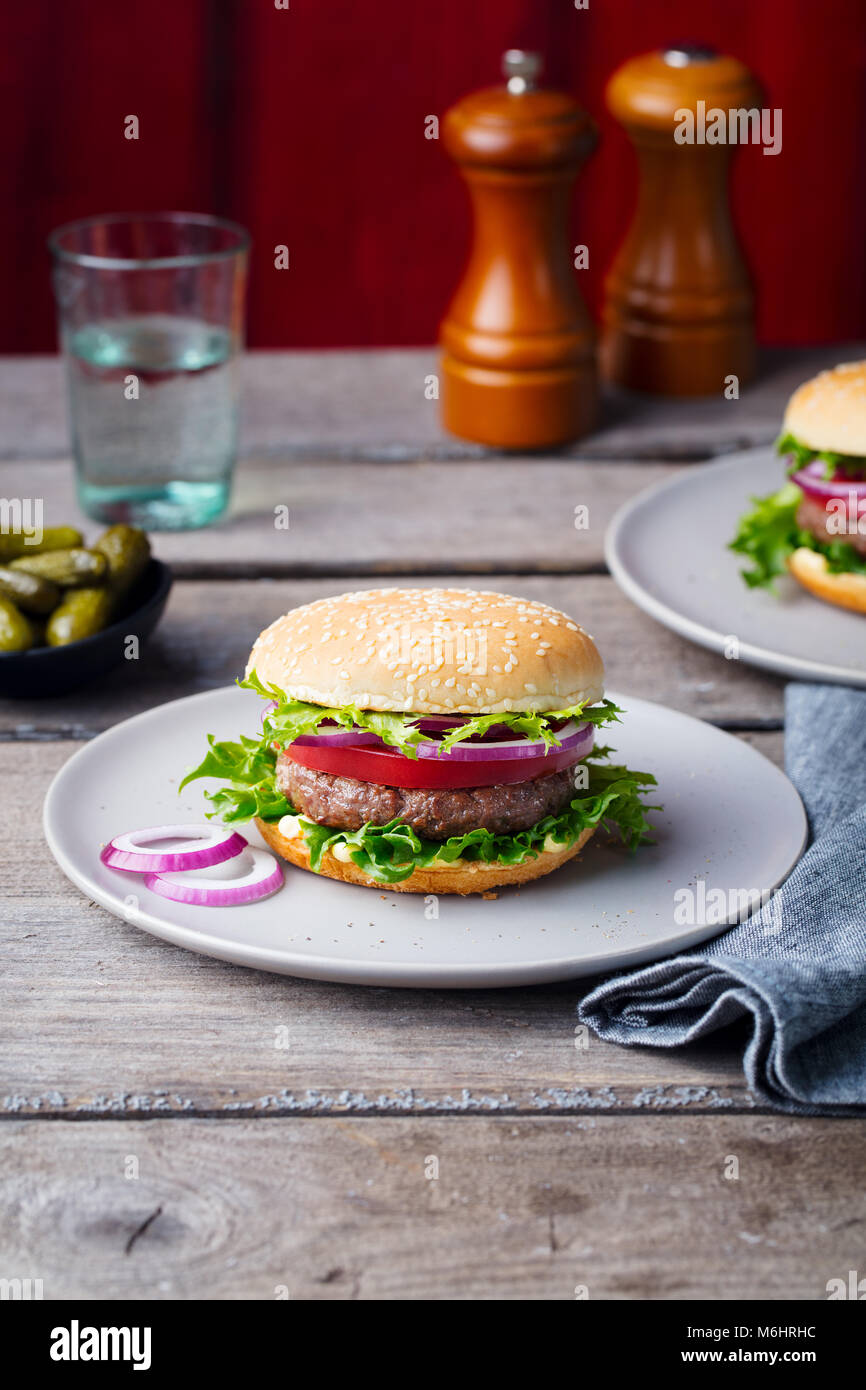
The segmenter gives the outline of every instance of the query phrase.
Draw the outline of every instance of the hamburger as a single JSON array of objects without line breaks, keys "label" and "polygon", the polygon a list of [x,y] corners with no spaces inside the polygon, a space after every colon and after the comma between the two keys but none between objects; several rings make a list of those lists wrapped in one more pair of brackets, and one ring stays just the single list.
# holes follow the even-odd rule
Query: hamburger
[{"label": "hamburger", "polygon": [[789,401],[777,449],[786,459],[789,479],[780,490],[764,498],[753,498],[754,508],[742,519],[730,549],[749,558],[752,567],[742,572],[748,586],[774,588],[777,577],[787,571],[817,598],[866,615],[866,361],[839,365],[800,386]]},{"label": "hamburger", "polygon": [[261,736],[221,743],[211,735],[207,755],[183,780],[221,778],[222,786],[207,793],[214,815],[228,822],[254,821],[269,847],[297,867],[353,884],[418,893],[474,894],[539,878],[574,858],[599,826],[609,826],[632,848],[647,839],[648,823],[640,793],[656,779],[611,763],[610,749],[596,745],[596,732],[623,712],[603,695],[604,666],[591,636],[564,614],[539,602],[473,590],[388,588],[342,594],[294,609],[268,626],[255,641],[241,686],[264,699]]}]

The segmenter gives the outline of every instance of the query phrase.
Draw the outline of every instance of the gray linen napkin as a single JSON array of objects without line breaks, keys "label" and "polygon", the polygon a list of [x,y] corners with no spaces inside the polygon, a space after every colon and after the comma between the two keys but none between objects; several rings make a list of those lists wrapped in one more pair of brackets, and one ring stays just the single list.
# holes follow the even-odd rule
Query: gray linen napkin
[{"label": "gray linen napkin", "polygon": [[578,1016],[604,1039],[623,1044],[671,1047],[692,1041],[750,1014],[754,1028],[743,1059],[748,1083],[762,1101],[786,1112],[808,1114],[866,1114],[866,691],[824,685],[794,684],[786,687],[785,767],[805,803],[812,843],[785,883],[759,912],[698,949],[604,981],[582,999]]}]

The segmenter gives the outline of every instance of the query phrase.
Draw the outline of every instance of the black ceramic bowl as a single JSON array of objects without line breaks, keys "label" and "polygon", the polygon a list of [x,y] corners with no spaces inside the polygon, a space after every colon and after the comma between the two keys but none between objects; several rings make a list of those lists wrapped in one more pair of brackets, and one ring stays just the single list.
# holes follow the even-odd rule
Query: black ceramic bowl
[{"label": "black ceramic bowl", "polygon": [[108,627],[90,637],[59,647],[40,647],[24,652],[0,653],[0,696],[15,698],[57,696],[103,675],[124,660],[128,650],[127,639],[134,635],[140,644],[150,635],[163,613],[173,579],[169,565],[151,558],[146,569],[130,594],[119,617]]}]

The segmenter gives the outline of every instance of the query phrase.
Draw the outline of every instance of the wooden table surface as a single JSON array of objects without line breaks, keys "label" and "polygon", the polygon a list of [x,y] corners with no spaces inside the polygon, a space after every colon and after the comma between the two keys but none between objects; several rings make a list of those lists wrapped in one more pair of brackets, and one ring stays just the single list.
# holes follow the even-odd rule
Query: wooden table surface
[{"label": "wooden table surface", "polygon": [[[618,505],[640,488],[714,455],[774,439],[789,391],[819,368],[866,352],[854,346],[766,354],[761,381],[738,401],[669,402],[611,395],[600,432],[574,449],[548,457],[503,458],[443,436],[423,386],[435,360],[429,351],[248,356],[243,443],[232,518],[214,530],[155,537],[155,550],[178,575],[165,619],[143,655],[95,689],[44,702],[1,702],[0,917],[5,937],[2,1016],[0,1277],[43,1278],[45,1298],[572,1298],[579,1284],[595,1299],[824,1299],[827,1280],[862,1266],[862,1121],[780,1117],[761,1108],[743,1082],[743,1028],[673,1051],[574,1043],[579,984],[483,992],[405,991],[332,985],[247,971],[161,943],[85,900],[52,863],[41,834],[41,803],[52,776],[81,742],[143,708],[234,680],[259,629],[289,607],[355,584],[449,580],[546,599],[587,623],[605,655],[611,685],[700,716],[746,739],[777,764],[782,760],[782,681],[692,646],[650,621],[622,597],[603,566],[603,530]],[[47,523],[75,520],[61,371],[54,358],[0,362],[0,496],[44,497]],[[275,530],[273,507],[290,507],[290,530]],[[574,506],[589,506],[589,530],[574,529]],[[739,1159],[739,1180],[724,1178],[730,1155]]]}]

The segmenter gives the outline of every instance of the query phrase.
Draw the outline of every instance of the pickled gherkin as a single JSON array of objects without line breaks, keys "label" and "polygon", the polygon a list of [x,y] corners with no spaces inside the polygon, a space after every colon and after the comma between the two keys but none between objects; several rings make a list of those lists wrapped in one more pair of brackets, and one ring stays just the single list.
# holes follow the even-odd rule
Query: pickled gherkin
[{"label": "pickled gherkin", "polygon": [[98,551],[76,547],[30,556],[21,556],[11,561],[10,568],[21,571],[47,579],[63,588],[93,587],[107,581],[109,566],[106,556]]},{"label": "pickled gherkin", "polygon": [[60,599],[60,589],[49,580],[29,573],[22,569],[0,566],[0,595],[12,600],[22,610],[31,614],[44,615],[52,611]]},{"label": "pickled gherkin", "polygon": [[36,630],[24,614],[6,597],[0,596],[0,653],[5,653],[26,651],[33,646],[36,640]]},{"label": "pickled gherkin", "polygon": [[80,547],[83,541],[82,533],[74,528],[65,526],[44,529],[38,542],[32,541],[22,533],[0,533],[0,563],[4,564],[19,556],[40,554],[58,550]]},{"label": "pickled gherkin", "polygon": [[93,549],[105,556],[108,564],[108,583],[117,600],[121,599],[140,577],[150,558],[150,545],[146,534],[137,528],[119,524],[108,528],[95,543]]},{"label": "pickled gherkin", "polygon": [[48,646],[60,646],[81,640],[102,630],[110,620],[114,603],[113,596],[107,587],[71,589],[52,613],[47,622],[45,635]]}]

